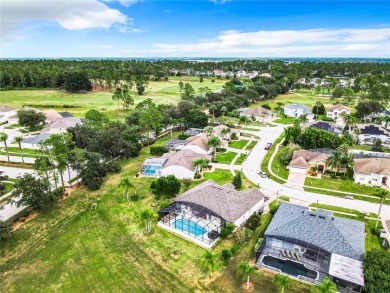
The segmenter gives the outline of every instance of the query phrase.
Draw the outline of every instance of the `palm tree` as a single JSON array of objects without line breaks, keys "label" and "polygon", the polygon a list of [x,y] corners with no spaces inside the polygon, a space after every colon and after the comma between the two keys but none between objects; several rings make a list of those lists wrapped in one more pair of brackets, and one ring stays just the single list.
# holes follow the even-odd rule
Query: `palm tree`
[{"label": "palm tree", "polygon": [[337,292],[337,288],[336,284],[329,279],[329,277],[325,277],[322,283],[321,284],[313,285],[311,291],[314,293],[332,293]]},{"label": "palm tree", "polygon": [[152,230],[152,220],[155,216],[155,212],[153,210],[149,209],[146,209],[142,211],[140,215],[141,217],[145,222],[146,233],[150,233]]},{"label": "palm tree", "polygon": [[229,128],[225,128],[221,130],[221,134],[222,134],[224,138],[226,138],[226,134],[231,132],[231,129]]},{"label": "palm tree", "polygon": [[292,282],[291,278],[286,275],[282,274],[277,274],[272,280],[273,284],[279,289],[281,289],[281,292],[284,293],[285,288],[286,289],[289,289],[292,283]]},{"label": "palm tree", "polygon": [[201,265],[206,269],[209,274],[210,272],[210,277],[212,277],[213,272],[214,272],[218,265],[217,259],[217,255],[209,251],[207,251],[203,256],[203,258],[201,262]]},{"label": "palm tree", "polygon": [[332,152],[332,156],[331,156],[327,159],[326,164],[331,167],[335,170],[335,176],[339,168],[341,164],[341,160],[342,156],[340,151],[337,150]]},{"label": "palm tree", "polygon": [[352,116],[346,112],[342,112],[341,115],[340,115],[343,121],[344,125],[344,127],[349,126],[350,126],[351,120],[351,118]]},{"label": "palm tree", "polygon": [[213,149],[213,158],[215,157],[216,153],[216,149],[220,146],[221,142],[219,138],[217,137],[213,137],[209,139],[208,143],[208,147],[212,147]]},{"label": "palm tree", "polygon": [[7,154],[8,162],[10,161],[8,150],[7,142],[8,136],[6,133],[0,133],[0,141],[4,143],[5,149]]},{"label": "palm tree", "polygon": [[207,137],[209,138],[213,136],[214,131],[213,127],[210,126],[206,128],[205,132]]},{"label": "palm tree", "polygon": [[341,144],[337,149],[342,153],[345,155],[347,154],[350,147],[349,145],[348,147],[348,145],[344,143],[345,144]]},{"label": "palm tree", "polygon": [[380,205],[376,222],[375,228],[377,228],[381,211],[383,202],[385,201],[385,199],[388,195],[388,191],[385,190],[381,188],[378,188],[375,193],[376,196],[380,198]]},{"label": "palm tree", "polygon": [[213,119],[214,121],[215,119],[215,110],[217,110],[217,109],[216,105],[212,104],[209,109],[210,110],[212,111]]},{"label": "palm tree", "polygon": [[122,178],[118,186],[118,187],[122,189],[122,195],[125,196],[126,196],[127,202],[128,205],[129,203],[129,192],[130,188],[134,188],[134,186],[127,177],[126,178]]},{"label": "palm tree", "polygon": [[23,141],[23,137],[21,136],[17,136],[13,139],[15,139],[15,142],[17,142],[19,146],[21,158],[22,158],[22,163],[24,163],[23,150],[22,152],[21,142]]},{"label": "palm tree", "polygon": [[238,125],[243,125],[245,129],[246,125],[250,123],[250,119],[246,116],[240,116],[239,118]]},{"label": "palm tree", "polygon": [[224,117],[226,115],[227,109],[225,106],[222,106],[221,109],[221,111]]},{"label": "palm tree", "polygon": [[247,262],[244,261],[240,262],[237,268],[237,277],[241,278],[243,280],[247,279],[246,280],[246,289],[249,290],[250,280],[250,276],[258,276],[259,274],[259,273],[254,266],[252,266]]},{"label": "palm tree", "polygon": [[168,123],[168,124],[170,127],[170,138],[172,139],[173,132],[173,128],[177,123],[177,122],[174,118],[170,117]]},{"label": "palm tree", "polygon": [[385,128],[388,128],[388,126],[390,122],[390,116],[388,115],[386,115],[381,118],[381,122],[384,122],[385,124]]},{"label": "palm tree", "polygon": [[207,160],[203,158],[199,158],[194,161],[193,160],[192,166],[195,167],[195,173],[201,172],[203,168],[206,168],[208,164],[208,160]]},{"label": "palm tree", "polygon": [[119,101],[122,100],[122,89],[118,88],[116,88],[116,89],[113,96],[112,97],[112,98],[115,102],[116,100],[118,104],[118,111],[119,109]]},{"label": "palm tree", "polygon": [[344,156],[342,160],[344,163],[345,168],[344,169],[344,175],[345,177],[346,169],[351,168],[353,167],[354,163],[354,159],[352,154],[350,154],[345,156]]}]

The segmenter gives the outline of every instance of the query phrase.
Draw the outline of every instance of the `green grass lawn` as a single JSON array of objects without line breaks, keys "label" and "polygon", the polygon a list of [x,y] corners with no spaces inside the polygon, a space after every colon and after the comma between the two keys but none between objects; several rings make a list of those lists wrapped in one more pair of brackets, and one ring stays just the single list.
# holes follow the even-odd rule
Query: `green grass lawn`
[{"label": "green grass lawn", "polygon": [[281,145],[279,148],[277,153],[272,162],[272,163],[271,167],[273,172],[282,178],[286,179],[287,180],[289,173],[288,171],[281,160],[280,161],[280,156],[286,147],[285,147]]},{"label": "green grass lawn", "polygon": [[[54,106],[55,110],[68,111],[77,116],[84,117],[85,112],[91,109],[101,110],[111,119],[119,119],[123,120],[132,110],[122,110],[121,105],[119,110],[117,104],[112,98],[114,87],[110,92],[106,91],[102,92],[74,93],[68,93],[64,91],[56,90],[19,90],[1,91],[1,102],[12,107],[20,108],[26,105],[33,105],[38,108]],[[134,88],[130,91],[137,104],[147,98],[151,98],[156,104],[164,104],[168,103],[177,104],[180,99],[180,93],[178,84],[181,80],[184,83],[190,83],[196,91],[201,87],[207,87],[213,90],[220,89],[227,80],[215,79],[215,83],[211,82],[211,78],[205,78],[201,84],[198,77],[170,77],[168,81],[150,81],[144,95],[140,96],[134,92]],[[70,108],[64,107],[66,105],[72,106]]]},{"label": "green grass lawn", "polygon": [[[355,215],[359,215],[359,211],[352,209],[344,208],[336,206],[322,204],[318,204],[312,203],[314,204],[310,204],[310,207],[320,208],[334,211],[339,212],[347,213]],[[370,213],[366,215],[369,217],[373,217],[376,218],[377,216],[378,215],[374,213]]]},{"label": "green grass lawn", "polygon": [[205,179],[208,180],[213,180],[217,183],[221,185],[228,183],[232,183],[233,179],[233,174],[229,171],[231,170],[217,169],[213,172],[206,172],[203,174]]},{"label": "green grass lawn", "polygon": [[361,185],[359,186],[349,179],[345,180],[337,179],[333,179],[327,176],[323,175],[320,179],[315,179],[308,177],[306,178],[305,183],[306,186],[314,187],[323,188],[340,191],[347,192],[362,194],[366,195],[373,196],[378,188],[376,187]]},{"label": "green grass lawn", "polygon": [[[255,258],[253,246],[263,234],[271,219],[270,215],[263,215],[261,225],[249,242],[242,244],[240,249],[233,259],[226,265],[220,264],[211,280],[201,267],[200,262],[205,250],[175,235],[157,227],[154,221],[152,234],[144,234],[144,223],[140,218],[140,212],[149,207],[157,212],[160,207],[152,208],[152,203],[158,202],[151,193],[149,187],[154,178],[135,178],[144,159],[150,157],[149,147],[145,147],[139,157],[123,161],[121,174],[108,175],[100,191],[90,192],[83,188],[78,189],[67,198],[60,200],[57,206],[38,214],[36,218],[24,224],[14,232],[11,238],[0,243],[0,274],[3,292],[46,292],[50,291],[71,292],[239,292],[242,281],[236,277],[237,264],[242,260],[249,261]],[[130,178],[140,199],[127,205],[117,186],[123,177]],[[275,293],[271,274],[265,272],[258,278],[253,278],[256,293]],[[217,170],[207,175],[221,183],[229,183],[233,178],[229,170]],[[212,252],[219,255],[222,249],[229,248],[237,241],[235,236],[216,245]],[[307,285],[294,281],[290,292],[309,292]],[[171,258],[171,253],[174,249],[182,253],[178,259]],[[90,212],[91,203],[97,203],[97,211]],[[157,143],[163,143],[168,136]],[[199,184],[193,180],[192,186]]]},{"label": "green grass lawn", "polygon": [[[353,149],[358,150],[367,151],[371,151],[372,147],[373,146],[363,145],[355,145],[353,148]],[[388,153],[390,153],[390,148],[387,148],[383,147],[383,152]]]},{"label": "green grass lawn", "polygon": [[6,194],[7,193],[13,190],[14,188],[14,184],[8,182],[4,182],[5,190],[1,192],[0,191],[0,195]]},{"label": "green grass lawn", "polygon": [[233,141],[229,142],[229,147],[239,149],[243,149],[245,146],[249,141],[249,140],[242,139],[242,140]]},{"label": "green grass lawn", "polygon": [[231,164],[232,161],[237,154],[236,152],[224,152],[226,153],[219,154],[216,156],[216,160],[221,164]]},{"label": "green grass lawn", "polygon": [[246,148],[246,150],[252,150],[257,143],[257,141],[252,141]]},{"label": "green grass lawn", "polygon": [[235,162],[235,165],[241,165],[243,161],[244,161],[247,156],[247,155],[243,153],[241,154],[240,155]]}]

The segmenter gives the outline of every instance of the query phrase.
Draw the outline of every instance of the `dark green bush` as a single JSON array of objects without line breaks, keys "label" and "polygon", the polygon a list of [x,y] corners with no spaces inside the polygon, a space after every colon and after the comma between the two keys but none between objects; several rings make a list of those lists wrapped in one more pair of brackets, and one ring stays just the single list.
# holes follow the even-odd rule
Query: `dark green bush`
[{"label": "dark green bush", "polygon": [[228,262],[232,256],[232,252],[228,249],[223,249],[221,252],[221,256],[223,260],[223,261]]},{"label": "dark green bush", "polygon": [[165,153],[169,152],[169,149],[167,147],[163,146],[151,146],[150,149],[150,154],[152,155],[156,155],[160,156],[164,154]]},{"label": "dark green bush", "polygon": [[184,140],[190,137],[191,136],[184,133],[182,133],[178,135],[178,139]]}]

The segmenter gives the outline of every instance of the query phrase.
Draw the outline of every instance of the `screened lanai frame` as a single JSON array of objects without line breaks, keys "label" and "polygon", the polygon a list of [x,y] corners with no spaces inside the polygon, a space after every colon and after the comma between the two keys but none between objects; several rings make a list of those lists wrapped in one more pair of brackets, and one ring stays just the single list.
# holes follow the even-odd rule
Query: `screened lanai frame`
[{"label": "screened lanai frame", "polygon": [[[321,248],[310,243],[292,238],[273,235],[266,235],[256,252],[256,264],[260,266],[266,267],[270,269],[275,269],[270,267],[269,267],[261,262],[264,256],[269,256],[283,260],[288,260],[296,262],[304,265],[307,269],[315,271],[319,274],[318,276],[318,280],[311,279],[303,277],[300,279],[313,283],[321,283],[324,277],[328,275],[331,256],[330,252]],[[286,243],[294,245],[298,245],[306,250],[304,253],[300,254],[301,258],[299,259],[284,257],[282,251],[284,248]],[[275,248],[267,244],[267,239],[276,239],[283,242],[282,248]],[[295,250],[291,250],[295,252]]]},{"label": "screened lanai frame", "polygon": [[[227,221],[217,214],[211,210],[203,206],[193,203],[188,202],[178,201],[158,211],[159,218],[159,222],[172,228],[180,232],[188,235],[207,244],[213,243],[218,237],[221,231],[225,226],[228,221]],[[180,219],[184,218],[195,223],[200,226],[206,229],[208,231],[201,235],[196,235],[182,228],[182,229],[177,228],[173,223],[179,218]],[[204,221],[207,219],[202,218],[197,221],[196,222],[195,218],[202,214],[208,214],[213,216],[214,218],[210,220],[206,225],[203,223],[199,224],[200,221]],[[217,219],[220,223],[217,229],[210,229],[211,225],[216,223]],[[211,238],[207,237],[213,230],[216,234]],[[183,214],[183,204],[186,208],[190,209]]]}]

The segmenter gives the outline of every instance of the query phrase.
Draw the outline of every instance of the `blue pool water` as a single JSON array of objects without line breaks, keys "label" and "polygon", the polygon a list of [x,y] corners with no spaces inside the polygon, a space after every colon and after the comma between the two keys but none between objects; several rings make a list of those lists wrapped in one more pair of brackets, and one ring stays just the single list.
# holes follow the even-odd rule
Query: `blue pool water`
[{"label": "blue pool water", "polygon": [[317,272],[308,269],[302,264],[295,262],[287,260],[283,260],[269,256],[265,256],[262,260],[263,263],[269,266],[279,269],[283,272],[290,275],[297,276],[301,275],[312,279],[316,279],[317,277]]},{"label": "blue pool water", "polygon": [[206,229],[198,225],[194,222],[185,219],[175,220],[175,227],[180,230],[188,231],[188,232],[197,236],[205,234],[207,231]]},{"label": "blue pool water", "polygon": [[161,169],[161,167],[159,166],[149,166],[148,169],[146,169],[144,173],[150,175],[154,175],[156,172],[157,171]]}]

